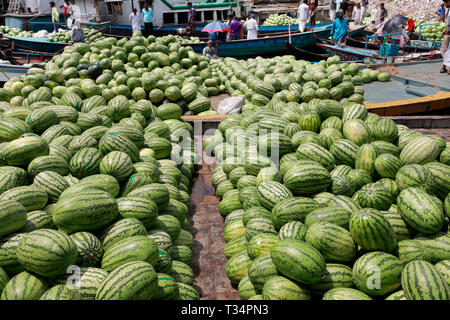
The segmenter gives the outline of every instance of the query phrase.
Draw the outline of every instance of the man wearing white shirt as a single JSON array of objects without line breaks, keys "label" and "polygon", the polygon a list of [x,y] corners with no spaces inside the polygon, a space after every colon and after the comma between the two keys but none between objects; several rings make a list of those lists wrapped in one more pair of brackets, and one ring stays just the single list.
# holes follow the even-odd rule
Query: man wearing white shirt
[{"label": "man wearing white shirt", "polygon": [[309,8],[307,4],[308,2],[308,0],[303,0],[303,3],[299,6],[298,10],[298,14],[297,14],[299,22],[299,28],[300,32],[304,32],[305,30],[306,24],[308,17],[308,10]]},{"label": "man wearing white shirt", "polygon": [[257,39],[258,37],[258,26],[256,21],[254,17],[254,14],[250,14],[250,18],[247,22],[246,24],[247,32],[247,39]]}]

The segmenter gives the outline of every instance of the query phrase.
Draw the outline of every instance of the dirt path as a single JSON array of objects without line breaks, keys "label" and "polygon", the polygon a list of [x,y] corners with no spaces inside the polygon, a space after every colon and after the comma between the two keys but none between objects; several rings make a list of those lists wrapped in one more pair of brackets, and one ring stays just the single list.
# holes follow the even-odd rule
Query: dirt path
[{"label": "dirt path", "polygon": [[195,241],[193,252],[194,258],[193,270],[194,270],[197,288],[201,294],[201,300],[233,300],[240,299],[237,291],[226,276],[225,267],[227,260],[223,252],[225,244],[224,237],[224,222],[218,210],[219,199],[214,194],[214,190],[211,184],[211,177],[215,166],[205,165],[198,167],[191,194],[190,216],[191,228]]}]

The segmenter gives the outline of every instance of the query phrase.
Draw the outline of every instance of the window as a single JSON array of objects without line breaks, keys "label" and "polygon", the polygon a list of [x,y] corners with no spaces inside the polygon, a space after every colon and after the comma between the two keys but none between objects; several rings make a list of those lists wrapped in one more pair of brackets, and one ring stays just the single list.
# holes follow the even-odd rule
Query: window
[{"label": "window", "polygon": [[195,21],[198,22],[202,21],[202,12],[200,11],[194,11],[196,12]]},{"label": "window", "polygon": [[164,24],[174,24],[175,22],[175,13],[171,12],[167,12],[169,13],[163,13],[163,20]]},{"label": "window", "polygon": [[214,20],[213,13],[213,11],[204,11],[204,20],[206,21],[210,21]]},{"label": "window", "polygon": [[178,15],[178,24],[187,24],[188,20],[188,12],[179,12]]},{"label": "window", "polygon": [[223,19],[222,15],[222,11],[216,11],[217,16],[217,20],[220,21]]},{"label": "window", "polygon": [[106,6],[108,15],[122,15],[122,1],[108,1],[107,3],[106,1]]}]

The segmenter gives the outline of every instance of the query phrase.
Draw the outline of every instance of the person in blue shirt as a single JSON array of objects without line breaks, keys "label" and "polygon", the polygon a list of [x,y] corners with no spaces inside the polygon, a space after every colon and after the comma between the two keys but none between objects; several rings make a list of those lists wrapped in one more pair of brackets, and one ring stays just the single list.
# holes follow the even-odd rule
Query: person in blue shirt
[{"label": "person in blue shirt", "polygon": [[145,3],[144,8],[142,11],[143,18],[144,22],[144,36],[147,37],[152,34],[153,34],[153,11],[151,7],[150,9],[148,3]]},{"label": "person in blue shirt", "polygon": [[214,45],[217,40],[218,36],[218,32],[211,32],[209,35],[209,41],[210,39],[213,43]]},{"label": "person in blue shirt", "polygon": [[331,36],[334,43],[341,44],[345,43],[346,36],[348,32],[348,22],[344,16],[344,11],[340,9],[340,10],[337,11],[337,17],[333,22],[331,30]]}]

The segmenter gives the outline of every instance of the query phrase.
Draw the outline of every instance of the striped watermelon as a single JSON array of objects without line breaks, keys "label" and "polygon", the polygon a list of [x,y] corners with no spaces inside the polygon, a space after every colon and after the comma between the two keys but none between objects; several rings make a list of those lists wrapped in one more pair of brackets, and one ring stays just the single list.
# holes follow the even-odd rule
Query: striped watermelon
[{"label": "striped watermelon", "polygon": [[147,199],[143,197],[133,196],[119,198],[117,201],[119,213],[123,218],[135,218],[141,221],[143,225],[147,228],[151,228],[155,226],[158,213],[158,208],[154,201]]},{"label": "striped watermelon", "polygon": [[398,209],[401,215],[409,225],[420,232],[431,234],[440,230],[444,224],[444,217],[443,206],[437,203],[435,199],[420,188],[411,187],[403,190],[399,193],[397,200]]},{"label": "striped watermelon", "polygon": [[374,209],[368,208],[360,210],[352,215],[349,224],[350,231],[355,242],[364,249],[369,250],[379,250],[387,252],[392,252],[395,248],[397,244],[396,236],[393,228],[383,214]]},{"label": "striped watermelon", "polygon": [[403,290],[405,295],[408,300],[450,300],[450,287],[446,282],[444,277],[430,262],[420,260],[410,262],[405,266],[401,275],[401,281]]},{"label": "striped watermelon", "polygon": [[371,133],[370,129],[366,123],[362,120],[358,119],[350,119],[352,120],[345,121],[343,127],[343,133],[345,138],[355,143],[360,146],[371,141]]},{"label": "striped watermelon", "polygon": [[39,229],[27,234],[20,241],[17,247],[17,260],[28,270],[34,272],[40,275],[50,277],[59,275],[66,272],[67,267],[75,263],[77,259],[77,247],[70,237],[63,233],[55,230],[47,229]]},{"label": "striped watermelon", "polygon": [[118,216],[119,212],[116,200],[108,193],[101,191],[89,191],[60,199],[56,204],[52,213],[54,222],[57,227],[70,233],[78,231],[95,231],[103,228],[113,221]]},{"label": "striped watermelon", "polygon": [[358,289],[372,296],[382,296],[397,290],[401,285],[401,278],[403,267],[402,261],[396,257],[390,254],[383,252],[377,251],[365,254],[356,260],[353,266],[353,281]]},{"label": "striped watermelon", "polygon": [[193,255],[192,250],[188,246],[182,245],[178,245],[174,244],[172,247],[170,254],[172,260],[175,261],[179,261],[184,263],[190,266],[192,266],[193,260]]},{"label": "striped watermelon", "polygon": [[354,285],[352,277],[352,269],[346,265],[340,264],[327,263],[326,266],[325,276],[318,282],[309,286],[312,295],[317,296],[322,296],[326,292],[334,288],[352,288]]},{"label": "striped watermelon", "polygon": [[37,300],[47,291],[48,285],[44,279],[29,272],[24,271],[11,278],[5,286],[1,295],[1,300]]},{"label": "striped watermelon", "polygon": [[329,290],[323,295],[322,300],[373,300],[369,296],[362,292],[358,290],[351,288],[334,288]]},{"label": "striped watermelon", "polygon": [[350,212],[354,213],[358,211],[361,209],[360,205],[354,200],[353,199],[343,195],[337,195],[328,202],[328,206],[331,207],[339,207],[344,209]]},{"label": "striped watermelon", "polygon": [[84,148],[74,154],[70,162],[70,168],[71,174],[80,179],[93,174],[99,173],[99,169],[102,158],[102,153],[95,148]]},{"label": "striped watermelon", "polygon": [[398,130],[397,126],[393,120],[388,118],[381,118],[380,120],[376,122],[374,126],[373,133],[375,139],[380,141],[384,141],[388,142],[393,143],[397,140],[398,136]]},{"label": "striped watermelon", "polygon": [[450,193],[450,186],[448,182],[448,178],[450,175],[450,166],[442,163],[434,162],[430,162],[425,165],[425,169],[426,168],[430,170],[433,181],[433,190],[438,197],[442,200],[444,200],[446,196]]},{"label": "striped watermelon", "polygon": [[113,132],[109,133],[105,133],[99,141],[99,150],[105,155],[113,151],[118,151],[126,153],[130,158],[134,162],[138,162],[140,158],[138,149],[134,143],[130,139],[125,136],[121,134],[117,134]]},{"label": "striped watermelon", "polygon": [[192,286],[179,282],[177,282],[178,287],[179,291],[179,299],[177,300],[198,300],[200,299],[200,295],[199,294]]},{"label": "striped watermelon", "polygon": [[47,193],[43,190],[37,187],[33,186],[23,186],[19,187],[13,188],[5,192],[0,196],[0,200],[11,200],[16,201],[22,205],[28,211],[40,210],[40,209],[44,208],[47,203],[48,199]]},{"label": "striped watermelon", "polygon": [[287,278],[280,276],[274,276],[265,283],[262,292],[262,299],[265,300],[311,300],[310,293],[306,286],[297,283]]},{"label": "striped watermelon", "polygon": [[242,279],[244,277],[248,275],[248,267],[251,261],[246,251],[241,251],[243,252],[238,253],[229,259],[226,265],[226,273],[231,282],[238,284]]},{"label": "striped watermelon", "polygon": [[450,260],[448,259],[439,262],[435,264],[435,268],[443,275],[448,285],[450,285]]},{"label": "striped watermelon", "polygon": [[305,112],[299,115],[298,124],[300,126],[301,130],[316,132],[320,129],[321,123],[321,119],[318,113],[314,112]]},{"label": "striped watermelon", "polygon": [[328,150],[321,146],[313,143],[304,143],[297,148],[296,154],[298,159],[303,160],[312,160],[317,162],[324,166],[328,170],[332,170],[335,165],[335,161],[333,156]]},{"label": "striped watermelon", "polygon": [[46,141],[40,137],[30,136],[20,138],[13,140],[5,145],[1,150],[1,156],[7,163],[9,165],[21,166],[26,165],[31,162],[35,158],[40,156],[44,156],[49,154],[49,149],[48,145]]},{"label": "striped watermelon", "polygon": [[[241,242],[242,244],[240,248],[246,249],[248,255],[252,260],[262,255],[268,254],[271,250],[274,245],[278,242],[278,238],[276,235],[268,233],[261,233],[256,235],[248,242],[242,243],[242,239]],[[237,246],[235,251],[239,251]]]},{"label": "striped watermelon", "polygon": [[156,242],[147,236],[133,236],[119,241],[110,246],[106,249],[101,261],[101,265],[103,270],[110,272],[123,265],[129,262],[136,261],[144,261],[152,265],[155,265],[159,257],[159,251]]},{"label": "striped watermelon", "polygon": [[336,141],[330,146],[329,150],[338,165],[347,165],[354,168],[357,154],[359,148],[357,144],[352,141],[345,139],[341,139]]},{"label": "striped watermelon", "polygon": [[145,185],[131,191],[127,196],[142,196],[149,199],[154,201],[160,210],[164,210],[168,206],[170,198],[170,195],[167,187],[162,184],[153,183],[151,184]]},{"label": "striped watermelon", "polygon": [[[46,211],[36,210],[38,211],[32,211],[27,213],[26,216],[26,220],[24,225],[20,231],[21,232],[30,232],[39,229],[56,229],[56,228],[53,222],[53,218],[50,212]],[[46,210],[46,207],[43,209]]]},{"label": "striped watermelon", "polygon": [[54,286],[46,291],[39,299],[40,300],[81,300],[81,296],[77,291],[73,289],[69,289],[65,284],[60,284]]},{"label": "striped watermelon", "polygon": [[8,200],[0,200],[0,205],[1,209],[0,216],[0,237],[14,232],[19,230],[26,224],[27,216],[27,210],[20,202],[13,200]]},{"label": "striped watermelon", "polygon": [[100,240],[94,235],[90,233],[86,232],[77,232],[70,236],[72,240],[75,244],[77,248],[78,254],[77,265],[81,267],[92,267],[96,266],[100,262],[104,252]]},{"label": "striped watermelon", "polygon": [[404,265],[414,260],[423,260],[431,262],[431,256],[422,241],[417,240],[413,239],[407,239],[399,242],[398,245],[398,256]]},{"label": "striped watermelon", "polygon": [[309,198],[303,197],[295,197],[283,200],[279,202],[273,207],[272,212],[271,218],[276,228],[279,229],[285,224],[292,221],[299,221],[303,222],[306,216],[312,211],[317,209],[322,206],[314,200]]},{"label": "striped watermelon", "polygon": [[377,173],[382,177],[391,178],[391,179],[395,179],[397,173],[401,166],[400,160],[398,158],[391,154],[386,153],[384,154],[380,154],[376,159],[374,163],[375,168]]},{"label": "striped watermelon", "polygon": [[328,171],[323,166],[318,163],[311,163],[307,163],[297,164],[288,169],[283,178],[284,183],[294,194],[299,195],[303,195],[310,194],[322,191],[328,187],[331,183],[331,177]]},{"label": "striped watermelon", "polygon": [[373,208],[379,210],[384,211],[389,209],[392,203],[391,194],[388,190],[381,185],[376,183],[370,183],[362,187],[358,192],[358,196],[357,200],[360,206],[364,208]]},{"label": "striped watermelon", "polygon": [[271,258],[270,254],[266,254],[261,256],[260,256],[255,259],[249,264],[248,269],[248,276],[251,282],[256,289],[262,290],[266,282],[270,279],[277,276],[277,270]]},{"label": "striped watermelon", "polygon": [[266,181],[259,185],[258,190],[258,196],[260,201],[263,206],[270,210],[279,202],[285,199],[293,197],[291,191],[284,185],[278,182],[274,181]]},{"label": "striped watermelon", "polygon": [[[400,135],[399,138],[398,144],[401,150],[399,158],[402,164],[402,165],[411,164],[423,164],[434,161],[439,155],[439,145],[434,139],[424,136],[419,132],[413,131],[409,131],[405,133]],[[418,149],[422,152],[417,152]]]},{"label": "striped watermelon", "polygon": [[387,300],[407,300],[403,290],[402,290],[395,292],[390,295],[384,299]]},{"label": "striped watermelon", "polygon": [[184,284],[188,285],[193,286],[194,282],[194,274],[191,268],[186,264],[182,262],[178,261],[173,261],[172,264],[172,269],[170,273],[171,276],[178,282],[184,283]]},{"label": "striped watermelon", "polygon": [[361,169],[366,171],[372,176],[374,175],[375,171],[375,163],[377,156],[376,148],[371,144],[362,144],[358,150],[355,160],[355,168],[357,169]]},{"label": "striped watermelon", "polygon": [[247,224],[245,228],[245,235],[248,241],[249,241],[255,236],[262,233],[277,235],[277,233],[273,224],[271,220],[267,218],[255,218],[250,220]]},{"label": "striped watermelon", "polygon": [[70,186],[66,179],[59,174],[55,172],[51,171],[44,171],[35,176],[33,183],[34,186],[43,190],[48,194],[48,198],[51,202],[55,202],[59,200],[59,198],[63,191],[70,187]]},{"label": "striped watermelon", "polygon": [[255,287],[250,280],[249,276],[244,276],[239,283],[238,288],[239,295],[242,300],[247,300],[261,293],[261,291],[255,288]]},{"label": "striped watermelon", "polygon": [[306,232],[306,228],[305,226],[302,222],[298,221],[292,221],[283,225],[280,229],[278,235],[279,239],[283,240],[284,239],[288,239],[299,240],[304,241]]},{"label": "striped watermelon", "polygon": [[148,300],[152,298],[157,291],[158,281],[157,275],[153,267],[149,263],[142,261],[132,261],[124,264],[117,268],[108,275],[98,288],[95,299],[98,300]]},{"label": "striped watermelon", "polygon": [[356,254],[357,248],[355,243],[352,238],[350,232],[343,228],[332,223],[326,222],[319,222],[310,226],[307,231],[305,237],[305,241],[310,245],[319,251],[327,262],[348,262],[352,261]]},{"label": "striped watermelon", "polygon": [[170,236],[167,232],[160,230],[152,230],[148,231],[147,235],[157,243],[159,249],[161,250],[161,249],[166,251],[170,253],[172,246],[172,240]]},{"label": "striped watermelon", "polygon": [[279,272],[301,283],[308,284],[312,284],[319,281],[325,273],[325,261],[321,253],[305,242],[288,239],[284,239],[275,244],[272,248],[271,253],[271,257]]},{"label": "striped watermelon", "polygon": [[162,273],[158,273],[157,275],[158,279],[158,285],[156,293],[153,295],[152,300],[177,300],[179,296],[179,288],[177,283],[170,275]]},{"label": "striped watermelon", "polygon": [[242,235],[244,235],[246,230],[241,220],[236,220],[229,223],[225,226],[224,235],[225,242],[231,241],[232,240]]},{"label": "striped watermelon", "polygon": [[126,153],[118,151],[113,151],[105,155],[100,163],[99,169],[101,174],[107,174],[112,176],[116,178],[120,182],[126,180],[133,172],[133,164],[131,159]]},{"label": "striped watermelon", "polygon": [[[227,242],[224,248],[224,253],[227,258],[228,259],[232,257],[234,255],[242,251],[247,250],[247,240],[245,236],[245,234],[241,234],[241,235],[232,239]],[[249,255],[250,257],[250,253],[249,251]]]},{"label": "striped watermelon", "polygon": [[433,191],[433,180],[432,174],[428,167],[423,166],[418,164],[412,164],[410,165],[406,165],[400,168],[396,174],[395,181],[400,191],[410,187],[418,187],[428,192]]}]

